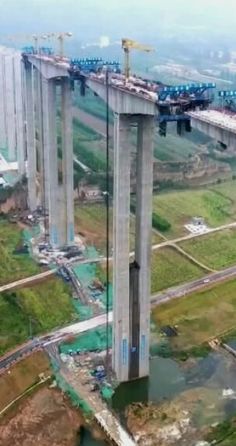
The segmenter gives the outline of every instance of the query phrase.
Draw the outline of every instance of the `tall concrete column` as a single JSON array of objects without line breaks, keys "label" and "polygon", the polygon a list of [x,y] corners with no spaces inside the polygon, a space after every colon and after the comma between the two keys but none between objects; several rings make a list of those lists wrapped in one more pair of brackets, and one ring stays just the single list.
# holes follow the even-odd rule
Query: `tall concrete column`
[{"label": "tall concrete column", "polygon": [[16,145],[18,166],[18,170],[20,174],[25,173],[25,152],[24,154],[25,147],[24,121],[23,98],[23,90],[22,67],[21,53],[16,53],[14,56],[14,73],[15,95],[15,101],[16,123]]},{"label": "tall concrete column", "polygon": [[129,237],[130,215],[130,144],[129,140],[130,128],[130,118],[125,115],[115,115],[114,122],[114,190],[113,219],[113,247],[114,251],[113,268],[114,273],[113,280],[114,305],[113,310],[113,369],[119,382],[126,381],[129,379],[129,354],[130,350],[129,339],[129,332],[130,328],[129,323]]},{"label": "tall concrete column", "polygon": [[16,154],[16,130],[15,107],[15,93],[14,74],[13,53],[9,53],[4,55],[5,59],[5,81],[6,103],[6,120],[7,128],[8,150],[8,157],[10,161],[15,161],[17,157]]},{"label": "tall concrete column", "polygon": [[71,93],[70,78],[62,78],[61,83],[62,100],[61,102],[62,142],[62,168],[63,178],[64,202],[65,214],[64,219],[64,224],[66,231],[66,240],[67,244],[73,244],[74,240],[74,192],[73,169],[73,149],[72,126],[72,104]]},{"label": "tall concrete column", "polygon": [[5,90],[5,70],[4,57],[2,52],[0,49],[0,148],[6,148],[7,146],[7,138],[6,119],[6,111]]},{"label": "tall concrete column", "polygon": [[135,260],[139,266],[138,297],[140,317],[139,326],[139,377],[149,376],[149,342],[150,320],[151,268],[151,240],[152,218],[152,202],[153,180],[153,145],[155,124],[153,116],[140,116],[138,124],[137,159],[136,201],[136,226],[135,249]]},{"label": "tall concrete column", "polygon": [[26,65],[25,70],[26,110],[26,126],[27,154],[27,158],[28,184],[28,188],[29,206],[32,212],[36,209],[37,205],[36,180],[36,155],[35,132],[34,107],[33,82],[33,67],[30,65]]},{"label": "tall concrete column", "polygon": [[48,80],[43,78],[42,82],[43,104],[43,141],[44,163],[44,176],[45,198],[46,209],[48,210],[49,216],[49,239],[52,246],[58,246],[60,242],[58,226],[60,218],[58,214],[58,170],[57,147],[56,116],[56,79],[50,79]]},{"label": "tall concrete column", "polygon": [[42,82],[42,76],[39,70],[35,70],[36,90],[35,95],[36,93],[36,115],[37,141],[38,163],[39,178],[40,186],[40,203],[45,209],[45,195],[44,164],[43,141],[43,118],[42,105],[43,101]]},{"label": "tall concrete column", "polygon": [[58,80],[53,78],[48,80],[43,78],[42,82],[43,102],[43,108],[42,112],[43,118],[43,146],[44,182],[46,201],[48,205],[49,221],[49,237],[51,245],[55,247],[73,243],[74,241],[74,229],[73,174],[73,158],[72,127],[71,91],[69,79],[65,78],[61,78],[60,82],[61,90],[61,103],[62,157],[62,175],[59,179],[58,160],[57,133],[56,118],[57,111],[56,96],[56,87]]}]

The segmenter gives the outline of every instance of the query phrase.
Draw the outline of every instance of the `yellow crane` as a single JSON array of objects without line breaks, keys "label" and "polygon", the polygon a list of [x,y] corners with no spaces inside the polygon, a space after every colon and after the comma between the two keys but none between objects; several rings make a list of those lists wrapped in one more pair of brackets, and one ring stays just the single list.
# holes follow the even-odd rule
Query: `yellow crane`
[{"label": "yellow crane", "polygon": [[124,51],[124,70],[126,79],[127,81],[130,75],[130,50],[135,49],[146,52],[150,52],[155,50],[152,47],[141,44],[133,40],[127,38],[123,38],[122,41],[122,47]]}]

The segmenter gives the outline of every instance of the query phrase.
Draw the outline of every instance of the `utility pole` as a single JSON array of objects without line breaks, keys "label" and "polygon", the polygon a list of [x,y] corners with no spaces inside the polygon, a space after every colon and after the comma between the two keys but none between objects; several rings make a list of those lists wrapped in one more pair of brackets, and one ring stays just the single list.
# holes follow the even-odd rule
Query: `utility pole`
[{"label": "utility pole", "polygon": [[30,315],[29,318],[29,338],[32,339],[33,338],[32,333],[32,320]]}]

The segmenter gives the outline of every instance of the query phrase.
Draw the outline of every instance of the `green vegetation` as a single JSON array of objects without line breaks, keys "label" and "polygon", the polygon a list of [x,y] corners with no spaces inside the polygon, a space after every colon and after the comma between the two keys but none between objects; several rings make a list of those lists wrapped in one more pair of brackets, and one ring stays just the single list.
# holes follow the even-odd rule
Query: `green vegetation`
[{"label": "green vegetation", "polygon": [[[75,223],[77,231],[84,236],[86,241],[89,245],[93,245],[99,250],[105,253],[106,241],[106,212],[105,203],[97,203],[95,204],[79,204],[79,207],[75,206]],[[112,222],[112,208],[110,211],[110,238],[112,241],[112,232],[111,228]]]},{"label": "green vegetation", "polygon": [[152,269],[151,273],[152,281],[151,292],[154,293],[169,287],[177,285],[184,282],[190,281],[196,279],[200,277],[204,274],[202,270],[190,262],[184,257],[172,248],[167,247],[156,250],[152,255]]},{"label": "green vegetation", "polygon": [[84,124],[76,118],[74,118],[73,123],[74,123],[73,130],[73,141],[74,151],[75,155],[77,155],[79,160],[90,168],[95,172],[101,171],[105,171],[106,166],[105,155],[103,156],[99,152],[99,156],[91,150],[91,143],[97,142],[101,140],[101,136],[90,127]]},{"label": "green vegetation", "polygon": [[207,435],[206,440],[212,444],[224,446],[231,446],[235,444],[236,444],[236,421],[235,416],[233,419],[224,421],[220,423],[215,427],[211,429],[211,432]]},{"label": "green vegetation", "polygon": [[211,190],[215,191],[218,194],[225,198],[227,198],[231,200],[231,204],[232,208],[231,210],[232,214],[236,215],[236,199],[235,188],[236,184],[234,180],[232,181],[226,181],[211,187]]},{"label": "green vegetation", "polygon": [[220,269],[228,267],[234,265],[236,262],[236,229],[226,229],[212,234],[211,234],[192,239],[192,240],[181,242],[180,245],[186,252],[193,256],[198,260],[205,264],[209,267],[215,269]]},{"label": "green vegetation", "polygon": [[220,337],[223,333],[234,329],[235,314],[236,308],[236,280],[231,280],[211,288],[205,289],[180,299],[176,299],[164,304],[157,306],[152,313],[153,320],[158,327],[166,325],[177,325],[178,329],[179,335],[171,340],[172,350],[179,351],[187,351],[205,343],[212,337]]},{"label": "green vegetation", "polygon": [[[156,136],[155,140],[154,153],[155,157],[161,161],[167,162],[172,161],[184,161],[188,160],[189,156],[195,155],[198,150],[198,145],[191,141],[185,138],[181,137],[176,134],[176,130],[169,125],[167,136],[164,138],[158,135]],[[168,131],[171,127],[171,133]]]},{"label": "green vegetation", "polygon": [[[170,230],[171,226],[171,225],[167,220],[166,218],[162,217],[156,213],[153,213],[152,216],[152,227],[157,230],[160,231],[164,232]],[[135,214],[136,209],[136,205],[134,201],[131,201],[130,208],[131,212]]]},{"label": "green vegetation", "polygon": [[29,276],[35,274],[41,270],[32,259],[26,254],[14,255],[13,253],[16,248],[21,245],[23,241],[22,234],[22,230],[15,224],[10,223],[5,219],[0,218],[0,256],[1,260],[0,265],[0,285]]},{"label": "green vegetation", "polygon": [[67,286],[59,279],[53,278],[31,288],[25,288],[12,292],[5,292],[0,295],[0,354],[20,343],[24,342],[31,334],[35,335],[39,333],[44,333],[56,327],[64,324],[73,320],[75,311],[72,302]]},{"label": "green vegetation", "polygon": [[[83,206],[80,202],[79,207],[75,206],[75,219],[76,231],[77,231],[84,236],[87,243],[94,246],[103,253],[105,253],[106,243],[106,212],[105,203],[84,204]],[[135,221],[131,215],[130,234],[130,246],[132,250],[134,247]],[[154,232],[152,240],[153,244],[159,243],[162,239]],[[110,208],[110,239],[112,242],[112,208]]]},{"label": "green vegetation", "polygon": [[[94,116],[104,120],[106,119],[106,107],[105,103],[102,99],[97,96],[94,95],[90,90],[86,90],[86,94],[84,97],[80,95],[79,91],[76,91],[75,98],[75,104],[82,110]],[[111,111],[110,112],[110,118],[109,116],[111,123],[113,120],[113,115]]]},{"label": "green vegetation", "polygon": [[217,190],[217,186],[215,186],[214,190],[207,189],[189,190],[175,192],[163,193],[153,196],[153,211],[159,213],[157,214],[166,219],[171,224],[171,228],[168,232],[168,236],[172,237],[184,235],[187,232],[183,226],[190,221],[192,217],[198,215],[204,217],[206,221],[206,223],[213,227],[227,223],[232,221],[236,214],[236,210],[232,206],[232,202],[229,197],[219,194]]},{"label": "green vegetation", "polygon": [[93,141],[100,140],[101,138],[101,136],[95,131],[90,127],[81,122],[80,120],[74,117],[73,120],[73,130],[76,135],[80,140],[81,141]]},{"label": "green vegetation", "polygon": [[76,156],[77,154],[78,159],[92,170],[95,172],[100,172],[98,171],[104,172],[106,168],[106,166],[105,155],[103,159],[102,160],[101,156],[98,157],[94,152],[88,149],[86,144],[80,142],[79,138],[74,138],[74,144],[73,142],[74,152]]},{"label": "green vegetation", "polygon": [[[101,136],[90,127],[84,124],[76,118],[74,118],[73,135],[73,145],[74,153],[77,157],[79,161],[83,163],[93,171],[93,173],[89,178],[89,182],[93,184],[98,184],[101,188],[105,188],[104,187],[105,178],[104,173],[106,169],[106,161],[105,154],[102,150],[98,150],[98,145],[102,144],[101,140]],[[83,170],[78,164],[74,164],[74,184],[77,185],[87,174]]]},{"label": "green vegetation", "polygon": [[152,226],[156,229],[163,232],[170,230],[171,226],[171,224],[164,218],[155,213],[153,213],[152,216]]}]

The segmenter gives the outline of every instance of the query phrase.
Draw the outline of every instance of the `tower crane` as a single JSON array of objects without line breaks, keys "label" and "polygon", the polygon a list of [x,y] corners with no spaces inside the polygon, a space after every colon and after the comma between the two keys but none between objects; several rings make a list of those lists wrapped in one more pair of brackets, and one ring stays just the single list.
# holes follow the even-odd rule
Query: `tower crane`
[{"label": "tower crane", "polygon": [[135,49],[146,52],[150,52],[155,50],[152,47],[141,44],[133,40],[127,38],[123,38],[122,41],[122,47],[124,51],[124,65],[125,77],[127,81],[130,75],[130,50]]},{"label": "tower crane", "polygon": [[48,39],[53,38],[54,38],[58,39],[59,43],[59,54],[62,59],[64,56],[64,41],[66,37],[71,37],[72,35],[72,33],[70,32],[62,32],[60,33],[48,33],[47,36]]},{"label": "tower crane", "polygon": [[18,34],[20,35],[15,35],[7,36],[6,39],[10,41],[18,41],[22,42],[27,40],[28,41],[32,41],[33,39],[34,44],[33,44],[35,52],[37,53],[39,49],[39,41],[47,38],[47,35],[45,34],[38,34],[28,35]]}]

